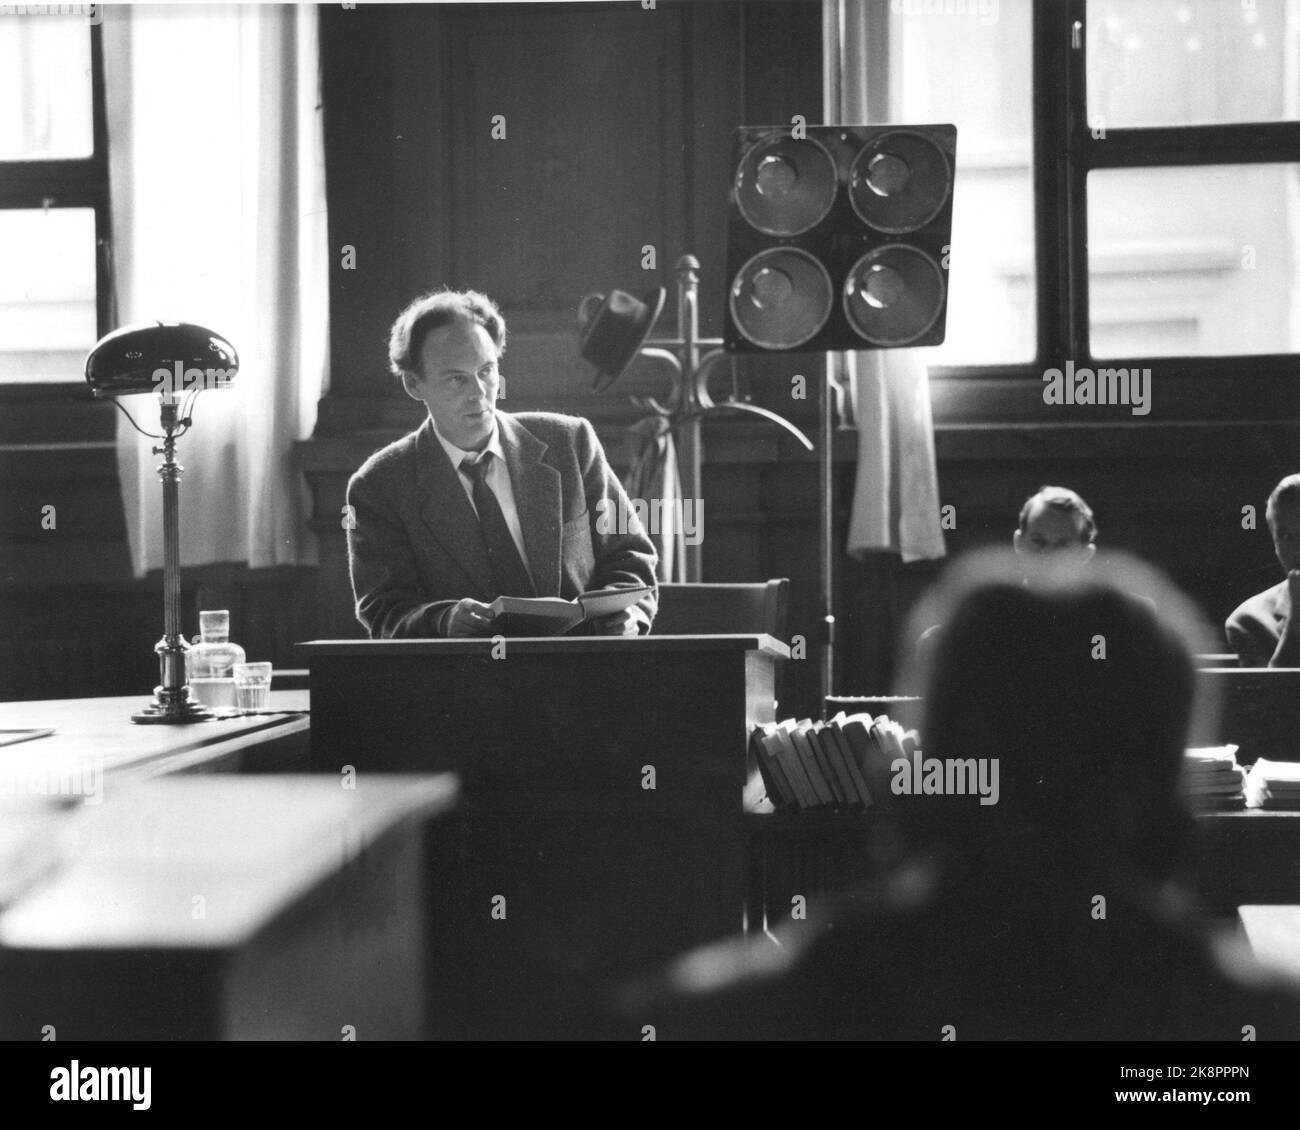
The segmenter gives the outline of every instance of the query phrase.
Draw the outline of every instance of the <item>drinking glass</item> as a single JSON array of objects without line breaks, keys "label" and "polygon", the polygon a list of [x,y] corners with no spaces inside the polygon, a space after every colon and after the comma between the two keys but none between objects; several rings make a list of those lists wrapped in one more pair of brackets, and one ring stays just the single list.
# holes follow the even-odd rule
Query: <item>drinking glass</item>
[{"label": "drinking glass", "polygon": [[269,696],[273,666],[270,662],[234,663],[233,672],[236,695],[236,706],[240,713],[255,713],[269,710]]}]

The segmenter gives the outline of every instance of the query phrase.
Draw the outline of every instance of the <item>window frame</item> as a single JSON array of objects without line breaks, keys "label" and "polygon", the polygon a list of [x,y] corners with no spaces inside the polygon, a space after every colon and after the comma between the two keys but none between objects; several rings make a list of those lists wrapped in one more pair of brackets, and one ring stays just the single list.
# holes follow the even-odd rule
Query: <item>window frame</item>
[{"label": "window frame", "polygon": [[[1063,35],[1070,43],[1070,64],[1067,69],[1068,111],[1068,205],[1071,225],[1070,258],[1071,332],[1068,340],[1075,357],[1092,361],[1087,246],[1087,178],[1091,170],[1157,168],[1178,166],[1294,163],[1300,151],[1300,121],[1106,129],[1104,139],[1095,137],[1086,119],[1087,0],[1069,0]],[[1164,370],[1224,372],[1225,367],[1249,365],[1251,371],[1283,371],[1293,375],[1300,363],[1300,350],[1295,353],[1139,357],[1136,363],[1158,365]],[[1074,29],[1078,28],[1078,48],[1073,46]]]},{"label": "window frame", "polygon": [[[1071,359],[1082,365],[1096,361],[1091,352],[1087,204],[1087,174],[1099,169],[1213,165],[1294,163],[1300,153],[1300,121],[1149,127],[1107,128],[1104,139],[1094,137],[1088,122],[1086,96],[1087,0],[1033,4],[1032,29],[1033,167],[1035,222],[1037,357],[1031,361],[998,365],[955,365],[931,367],[932,377],[974,381],[1041,379],[1042,371]],[[1300,365],[1300,351],[1292,353],[1175,356],[1163,355],[1126,358],[1127,363],[1160,368],[1162,378],[1246,377],[1263,385],[1284,380],[1293,385]],[[1257,415],[1264,401],[1250,398],[1239,407],[1248,415]],[[1275,409],[1288,413],[1294,404],[1278,404]]]},{"label": "window frame", "polygon": [[[64,207],[93,209],[95,219],[96,291],[96,339],[107,333],[115,318],[112,273],[112,245],[107,123],[101,24],[90,23],[92,118],[92,152],[88,157],[0,161],[0,209],[12,210]],[[62,381],[0,381],[0,402],[90,400],[94,395],[83,379]]]}]

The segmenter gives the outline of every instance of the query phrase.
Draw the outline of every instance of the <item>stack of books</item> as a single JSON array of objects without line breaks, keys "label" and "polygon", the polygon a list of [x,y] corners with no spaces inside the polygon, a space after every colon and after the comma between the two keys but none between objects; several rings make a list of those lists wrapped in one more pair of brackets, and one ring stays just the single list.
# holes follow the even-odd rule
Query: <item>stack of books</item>
[{"label": "stack of books", "polygon": [[887,805],[891,798],[890,785],[894,760],[910,756],[915,749],[915,739],[885,715],[874,718],[869,714],[847,715],[841,712],[828,722],[792,719],[758,726],[751,735],[751,745],[769,800],[777,809],[825,808],[855,810]]},{"label": "stack of books", "polygon": [[1273,809],[1300,809],[1300,762],[1279,762],[1261,758],[1255,762],[1247,775],[1245,789],[1247,805],[1252,808]]},{"label": "stack of books", "polygon": [[1246,779],[1245,772],[1236,760],[1237,745],[1186,749],[1184,765],[1184,777],[1193,809],[1199,811],[1223,811],[1245,808],[1246,799],[1243,790]]}]

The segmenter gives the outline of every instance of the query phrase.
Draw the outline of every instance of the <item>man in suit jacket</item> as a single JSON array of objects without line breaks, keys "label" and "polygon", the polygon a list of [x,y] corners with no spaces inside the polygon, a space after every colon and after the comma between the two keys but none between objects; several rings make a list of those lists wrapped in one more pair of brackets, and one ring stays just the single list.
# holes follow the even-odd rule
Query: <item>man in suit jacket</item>
[{"label": "man in suit jacket", "polygon": [[[588,420],[549,413],[504,413],[495,408],[500,391],[498,361],[505,347],[505,322],[490,298],[472,291],[446,291],[420,297],[398,317],[390,335],[390,367],[409,395],[427,405],[428,417],[420,428],[369,457],[347,486],[350,570],[358,617],[374,639],[492,635],[491,601],[499,595],[575,597],[587,590],[610,586],[655,585],[656,550],[638,520]],[[657,606],[657,591],[626,611],[592,624],[597,633],[632,635],[648,632]]]},{"label": "man in suit jacket", "polygon": [[1293,617],[1292,611],[1300,600],[1300,474],[1293,474],[1279,482],[1268,499],[1266,515],[1273,538],[1276,556],[1287,576],[1284,581],[1242,603],[1226,621],[1225,628],[1230,647],[1237,653],[1243,667],[1300,667],[1300,617]]},{"label": "man in suit jacket", "polygon": [[[1050,581],[1058,583],[1081,577],[1096,554],[1098,529],[1092,509],[1076,491],[1059,486],[1045,485],[1023,502],[1012,543],[1016,561],[1025,584],[1032,585]],[[921,634],[916,645],[918,657],[930,655],[943,626],[936,623]]]}]

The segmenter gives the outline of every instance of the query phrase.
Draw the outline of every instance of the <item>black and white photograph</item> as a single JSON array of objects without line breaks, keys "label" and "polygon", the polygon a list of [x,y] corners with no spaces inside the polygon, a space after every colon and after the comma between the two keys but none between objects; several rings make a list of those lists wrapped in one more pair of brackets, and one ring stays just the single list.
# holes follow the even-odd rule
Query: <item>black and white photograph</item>
[{"label": "black and white photograph", "polygon": [[[396,1043],[858,1042],[877,1070],[936,1093],[963,1071],[1009,1112],[1042,1087],[1079,1111],[1259,1105],[1286,1084],[1280,1046],[1300,1038],[1300,102],[1300,0],[603,0],[363,3],[0,4],[0,1040],[33,1046],[9,1089],[36,1111],[71,1103],[159,1113],[194,1101],[180,1072],[203,1043],[231,1072],[268,1070],[252,1043],[270,1040],[322,1078],[347,1061],[308,1045],[356,1043],[359,1072],[421,1062]],[[991,1045],[1025,1048],[1020,1076]]]}]

